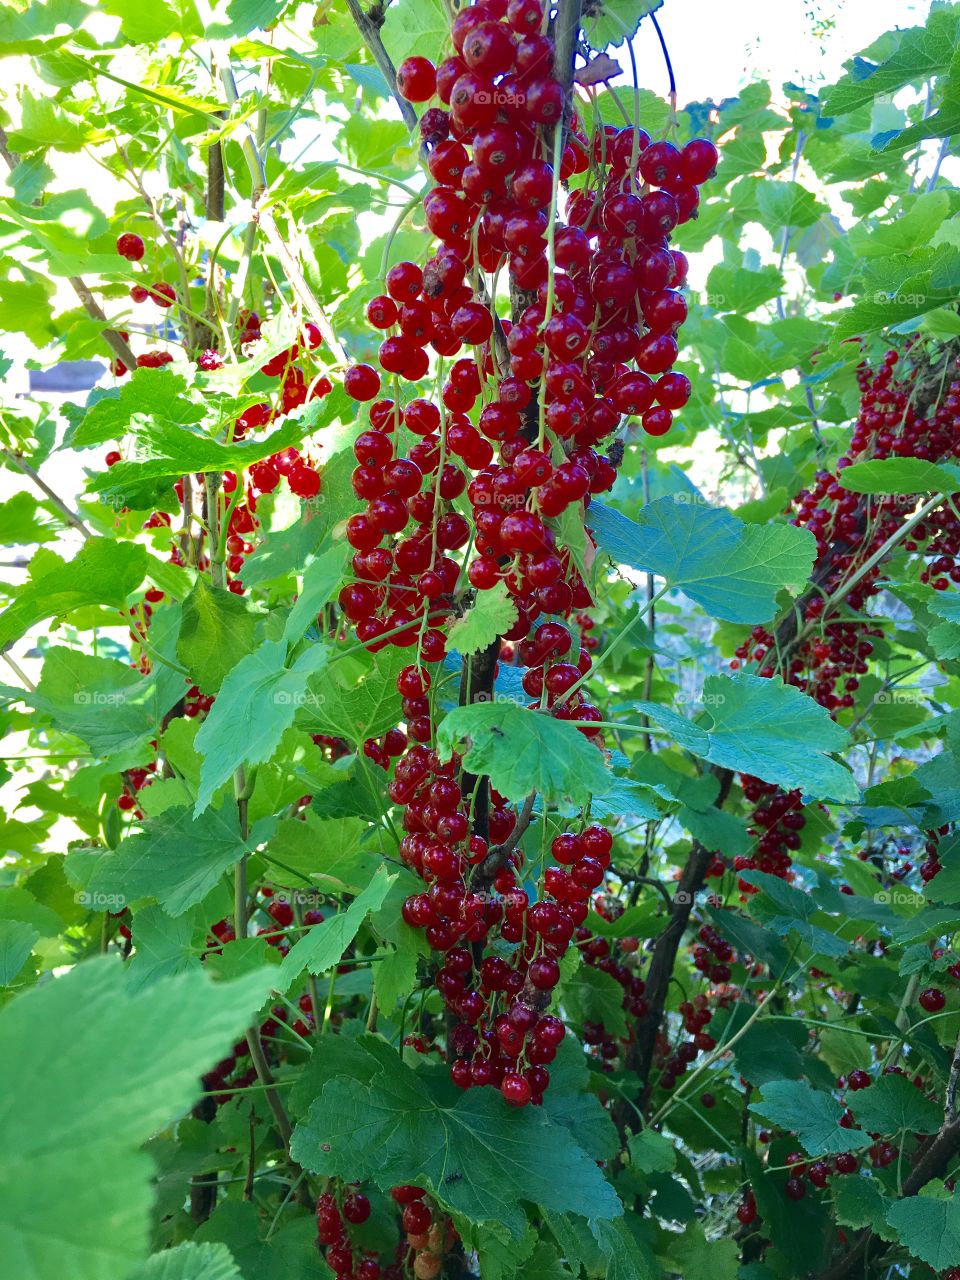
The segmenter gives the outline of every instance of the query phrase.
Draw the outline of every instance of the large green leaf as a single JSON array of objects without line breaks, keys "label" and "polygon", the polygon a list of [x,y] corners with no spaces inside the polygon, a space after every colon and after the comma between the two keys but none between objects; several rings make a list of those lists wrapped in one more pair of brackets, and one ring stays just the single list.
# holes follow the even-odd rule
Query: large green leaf
[{"label": "large green leaf", "polygon": [[186,689],[186,685],[153,676],[142,677],[126,664],[111,658],[98,657],[73,649],[56,646],[47,650],[39,683],[35,692],[24,696],[25,700],[48,716],[55,727],[84,741],[95,755],[107,756],[146,749],[150,739],[157,737],[162,719]]},{"label": "large green leaf", "polygon": [[711,507],[697,495],[676,495],[659,499],[643,508],[636,522],[600,503],[592,503],[587,518],[600,548],[608,552],[615,561],[644,572],[656,574],[700,604],[712,616],[736,622],[760,622],[769,620],[775,611],[777,592],[785,587],[795,592],[802,590],[810,574],[816,550],[812,535],[791,525],[746,525],[726,511]]},{"label": "large green leaf", "polygon": [[235,804],[231,798],[216,810],[208,808],[195,819],[188,808],[172,808],[144,822],[145,831],[124,839],[114,851],[105,851],[95,858],[84,891],[95,909],[100,902],[112,902],[111,911],[141,899],[152,898],[172,916],[179,916],[208,895],[223,873],[269,838],[277,824],[272,816],[255,824],[246,839],[241,836]]},{"label": "large green leaf", "polygon": [[525,1201],[560,1213],[576,1211],[600,1220],[618,1217],[623,1210],[612,1187],[564,1127],[553,1124],[541,1108],[511,1111],[495,1089],[473,1089],[464,1094],[451,1093],[446,1075],[411,1071],[385,1042],[367,1036],[361,1043],[371,1060],[369,1081],[360,1082],[354,1075],[329,1079],[304,1120],[296,1128],[291,1148],[294,1158],[315,1173],[371,1180],[382,1188],[411,1181],[427,1187],[447,1209],[476,1222],[500,1222],[518,1239],[528,1223],[520,1203]]},{"label": "large green leaf", "polygon": [[871,1140],[867,1133],[842,1127],[839,1123],[844,1109],[830,1094],[812,1087],[807,1081],[770,1081],[763,1086],[759,1100],[748,1105],[750,1110],[791,1133],[795,1133],[805,1151],[812,1156],[858,1150],[868,1145]]},{"label": "large green leaf", "polygon": [[789,789],[798,788],[811,797],[851,803],[859,799],[859,790],[849,769],[826,754],[843,750],[849,741],[847,731],[833,721],[828,712],[809,696],[776,678],[769,679],[740,672],[736,677],[709,676],[703,686],[704,710],[696,724],[708,728],[710,743],[707,758],[717,765],[756,776]]},{"label": "large green leaf", "polygon": [[288,668],[285,664],[287,645],[282,641],[265,643],[241,660],[225,677],[216,700],[196,739],[196,748],[203,756],[196,810],[198,815],[208,807],[215,793],[241,765],[255,765],[270,759],[286,730],[292,723],[297,710],[307,700],[307,679],[325,665],[330,652],[319,644],[311,645]]},{"label": "large green leaf", "polygon": [[0,1012],[0,1119],[4,1134],[4,1161],[0,1170],[0,1247],[7,1267],[22,1280],[101,1280],[108,1275],[126,1275],[149,1253],[152,1162],[136,1148],[186,1110],[197,1097],[199,1075],[218,1060],[259,1007],[269,987],[261,973],[235,983],[215,985],[201,973],[163,979],[134,996],[124,970],[115,958],[91,960],[17,998]]},{"label": "large green leaf", "polygon": [[935,1271],[940,1272],[960,1263],[960,1201],[951,1193],[944,1198],[922,1195],[906,1197],[888,1206],[885,1220],[895,1231],[899,1240],[912,1255],[929,1264]]},{"label": "large green leaf", "polygon": [[104,605],[119,609],[125,605],[128,597],[141,583],[147,571],[147,553],[144,547],[130,542],[118,542],[105,538],[92,538],[85,542],[71,562],[65,563],[50,552],[38,553],[31,565],[31,579],[16,592],[15,601],[0,614],[0,647],[5,647],[43,619],[64,617],[76,609],[91,605]]},{"label": "large green leaf", "polygon": [[830,116],[845,115],[872,102],[879,95],[892,95],[908,84],[924,81],[949,69],[958,41],[958,14],[952,9],[932,12],[927,26],[911,28],[901,33],[896,51],[878,65],[864,67],[862,59],[854,69],[826,94],[823,111]]}]

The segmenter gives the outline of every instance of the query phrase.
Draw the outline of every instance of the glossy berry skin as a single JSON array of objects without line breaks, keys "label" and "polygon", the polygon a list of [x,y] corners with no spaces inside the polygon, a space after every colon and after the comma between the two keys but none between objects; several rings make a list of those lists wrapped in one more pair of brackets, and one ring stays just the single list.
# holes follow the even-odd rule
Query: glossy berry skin
[{"label": "glossy berry skin", "polygon": [[344,377],[344,390],[349,397],[355,400],[363,402],[374,400],[380,390],[380,378],[376,371],[370,366],[363,363],[349,367]]},{"label": "glossy berry skin", "polygon": [[436,93],[437,85],[436,67],[425,57],[412,56],[404,60],[397,69],[397,87],[401,96],[408,101],[418,103],[429,101]]},{"label": "glossy berry skin", "polygon": [[529,1082],[522,1076],[516,1073],[510,1072],[505,1075],[500,1087],[502,1096],[509,1106],[522,1107],[528,1105],[531,1100],[532,1094]]},{"label": "glossy berry skin", "polygon": [[681,151],[679,163],[679,175],[685,182],[698,186],[707,181],[715,172],[719,154],[714,144],[706,139],[692,139]]},{"label": "glossy berry skin", "polygon": [[923,990],[918,997],[918,1002],[923,1010],[929,1013],[934,1013],[938,1012],[944,1008],[946,1003],[946,998],[944,992],[937,988],[930,987]]},{"label": "glossy berry skin", "polygon": [[129,232],[124,232],[118,238],[116,244],[118,254],[129,261],[134,262],[142,260],[145,254],[145,245],[143,240],[139,235]]}]

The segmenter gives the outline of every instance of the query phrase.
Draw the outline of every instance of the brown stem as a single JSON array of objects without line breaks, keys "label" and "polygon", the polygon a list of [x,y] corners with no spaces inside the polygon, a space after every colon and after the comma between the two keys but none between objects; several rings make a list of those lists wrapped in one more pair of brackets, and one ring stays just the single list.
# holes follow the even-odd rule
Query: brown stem
[{"label": "brown stem", "polygon": [[85,538],[89,538],[93,536],[81,518],[55,493],[34,468],[27,463],[14,452],[0,446],[0,455],[34,483],[63,516],[65,520]]},{"label": "brown stem", "polygon": [[472,886],[476,892],[489,888],[499,871],[505,866],[510,855],[517,847],[532,821],[536,792],[533,792],[525,799],[514,828],[507,840],[491,849],[482,863],[478,866]]},{"label": "brown stem", "polygon": [[407,126],[411,131],[417,127],[418,119],[413,106],[399,95],[397,85],[396,72],[392,61],[383,44],[380,33],[383,18],[375,18],[364,10],[357,0],[346,0],[348,9],[371,55],[382,74]]}]

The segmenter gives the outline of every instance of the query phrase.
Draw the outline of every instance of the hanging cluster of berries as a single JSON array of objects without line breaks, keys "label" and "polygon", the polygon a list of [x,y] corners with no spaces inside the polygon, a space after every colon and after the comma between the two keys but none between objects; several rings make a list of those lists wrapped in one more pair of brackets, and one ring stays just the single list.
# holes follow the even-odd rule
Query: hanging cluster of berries
[{"label": "hanging cluster of berries", "polygon": [[[884,632],[865,615],[870,599],[882,591],[883,562],[862,573],[860,568],[905,524],[917,506],[916,496],[895,495],[866,498],[841,486],[839,475],[848,465],[872,459],[911,458],[937,462],[960,458],[960,380],[953,380],[925,417],[913,407],[917,389],[915,369],[897,380],[898,352],[889,350],[876,371],[864,363],[857,371],[861,405],[848,448],[833,471],[819,470],[812,487],[799,493],[789,510],[793,524],[809,529],[816,538],[821,591],[805,600],[802,632],[784,669],[779,669],[775,637],[764,626],[755,627],[747,641],[737,648],[731,667],[752,663],[762,677],[779,674],[834,714],[853,708],[861,677],[867,674],[875,642]],[[753,813],[753,834],[759,836],[757,855],[736,860],[737,871],[755,868],[790,879],[791,855],[799,846],[804,822],[798,793],[786,793],[755,778],[743,778],[746,798],[759,806]],[[922,559],[921,581],[941,592],[960,580],[960,523],[946,504],[911,529],[902,549]],[[830,599],[856,574],[854,588],[843,594],[841,605],[831,607]],[[742,893],[756,891],[741,880]],[[924,880],[936,873],[930,865]]]},{"label": "hanging cluster of berries", "polygon": [[[390,269],[366,316],[381,337],[376,363],[352,365],[343,377],[346,394],[369,407],[369,427],[355,441],[354,493],[366,506],[346,523],[353,573],[338,595],[339,605],[365,646],[415,648],[417,658],[398,676],[404,726],[363,747],[370,760],[393,772],[389,798],[405,810],[401,857],[428,886],[405,902],[403,916],[443,956],[435,984],[458,1023],[451,1028],[452,1076],[461,1087],[493,1083],[515,1106],[541,1100],[564,1028],[546,1009],[560,976],[559,959],[572,942],[594,947],[583,927],[591,895],[603,884],[613,841],[603,826],[559,833],[536,902],[519,885],[520,852],[499,853],[518,817],[494,790],[483,835],[470,831],[471,796],[462,791],[458,758],[441,764],[433,748],[429,666],[445,658],[447,623],[470,591],[507,590],[517,616],[502,638],[500,658],[525,668],[521,682],[534,707],[567,720],[602,747],[601,713],[579,694],[596,640],[574,651],[574,629],[589,630],[592,598],[554,522],[568,508],[612,487],[631,417],[650,434],[663,435],[691,392],[687,379],[671,371],[678,350],[676,332],[686,315],[686,259],[668,246],[671,231],[696,212],[698,186],[713,170],[718,154],[710,142],[698,139],[680,151],[668,142],[652,142],[642,129],[599,127],[589,136],[575,114],[565,133],[566,104],[539,0],[491,0],[459,10],[451,28],[452,55],[438,66],[414,56],[398,68],[398,91],[411,102],[428,104],[419,124],[435,186],[423,201],[427,227],[439,243],[423,264],[403,261]],[[510,279],[515,323],[497,313],[497,280]],[[435,393],[410,397],[406,388],[426,377],[432,363],[438,371]],[[642,1001],[642,981],[625,969],[625,1000]],[[481,954],[495,937],[513,945],[512,953]],[[574,175],[586,175],[586,187],[567,198],[565,183]],[[472,519],[455,505],[465,494]],[[550,162],[557,139],[559,171]]]},{"label": "hanging cluster of berries", "polygon": [[399,1185],[392,1188],[390,1194],[398,1210],[404,1237],[397,1243],[392,1263],[384,1265],[378,1252],[364,1248],[351,1232],[351,1228],[361,1227],[371,1216],[371,1203],[356,1184],[347,1186],[337,1183],[334,1190],[325,1191],[317,1200],[316,1211],[318,1242],[327,1264],[336,1276],[346,1280],[401,1280],[412,1273],[416,1280],[435,1280],[442,1272],[444,1258],[458,1242],[459,1236],[450,1218],[432,1207],[424,1190],[414,1185]]},{"label": "hanging cluster of berries", "polygon": [[[433,980],[454,1020],[449,1033],[452,1078],[462,1088],[486,1085],[497,1086],[508,1103],[517,1106],[540,1102],[550,1079],[548,1069],[566,1032],[562,1021],[546,1011],[560,976],[560,960],[586,917],[591,893],[603,882],[613,841],[608,829],[592,824],[579,833],[560,833],[552,843],[553,864],[544,873],[543,897],[532,902],[516,876],[523,857],[514,849],[488,882],[483,867],[491,853],[487,839],[471,833],[467,807],[456,775],[457,757],[443,765],[425,745],[416,742],[399,758],[389,790],[390,798],[404,809],[401,858],[429,887],[405,900],[401,913],[408,926],[424,930],[429,945],[444,956]],[[507,841],[518,819],[502,797],[492,791],[489,837],[499,842]],[[484,946],[499,940],[513,947],[482,954]],[[406,689],[412,668],[406,668],[398,681]]]}]

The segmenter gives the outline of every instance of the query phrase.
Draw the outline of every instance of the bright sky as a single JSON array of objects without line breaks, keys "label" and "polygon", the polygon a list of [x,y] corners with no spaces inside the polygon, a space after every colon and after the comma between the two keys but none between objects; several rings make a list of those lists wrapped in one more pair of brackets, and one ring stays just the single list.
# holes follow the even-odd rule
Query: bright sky
[{"label": "bright sky", "polygon": [[[930,9],[928,0],[801,0],[668,0],[656,15],[669,47],[677,81],[679,102],[735,96],[746,81],[768,78],[775,88],[787,80],[815,89],[840,77],[844,62],[890,28],[923,25]],[[642,82],[657,90],[662,58],[651,24],[643,22],[636,46]]]}]

